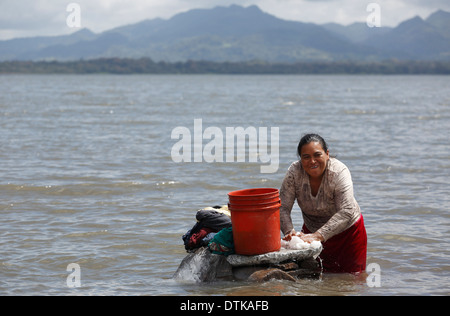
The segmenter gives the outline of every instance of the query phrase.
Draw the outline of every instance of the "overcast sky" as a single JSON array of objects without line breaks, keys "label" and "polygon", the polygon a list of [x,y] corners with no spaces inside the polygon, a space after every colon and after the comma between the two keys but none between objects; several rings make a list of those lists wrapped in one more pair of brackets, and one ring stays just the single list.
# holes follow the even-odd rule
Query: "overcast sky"
[{"label": "overcast sky", "polygon": [[284,19],[320,24],[334,22],[346,25],[355,22],[365,22],[369,14],[366,10],[368,4],[374,2],[379,4],[381,8],[381,26],[395,26],[405,20],[418,15],[424,18],[439,9],[450,11],[450,0],[77,0],[76,0],[0,0],[0,39],[5,39],[43,35],[59,35],[71,33],[79,29],[67,26],[66,20],[70,13],[65,10],[72,1],[80,5],[81,28],[87,28],[97,33],[116,27],[158,17],[167,19],[178,13],[197,8],[211,8],[217,6],[228,6],[232,4],[238,4],[243,6],[256,5],[266,12]]}]

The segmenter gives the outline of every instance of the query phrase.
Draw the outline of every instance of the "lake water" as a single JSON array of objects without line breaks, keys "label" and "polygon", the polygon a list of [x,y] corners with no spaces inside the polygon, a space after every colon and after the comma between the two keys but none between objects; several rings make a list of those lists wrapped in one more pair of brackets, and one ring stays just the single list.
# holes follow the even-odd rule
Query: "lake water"
[{"label": "lake water", "polygon": [[[95,75],[2,75],[0,79],[0,295],[446,295],[450,295],[450,200],[449,187],[450,165],[450,76],[287,76],[151,75],[133,76]],[[325,274],[319,280],[275,281],[258,284],[243,282],[222,282],[207,284],[175,281],[171,277],[186,254],[180,237],[195,224],[195,212],[202,207],[228,203],[227,193],[233,190],[258,187],[279,187],[289,165],[296,160],[296,147],[301,135],[308,132],[319,132],[328,142],[331,153],[347,165],[352,173],[356,198],[363,211],[368,237],[368,264],[377,264],[380,269],[380,287],[367,286],[367,275]],[[238,162],[173,162],[172,149],[178,140],[171,137],[176,126],[195,133],[194,120],[202,119],[202,130],[213,127],[225,135],[227,127],[279,128],[279,165],[273,173],[261,173],[262,160]],[[72,270],[67,268],[73,262],[80,267],[79,287],[68,287]],[[296,205],[293,211],[294,227],[302,226],[301,212]],[[201,145],[206,146],[210,141],[205,139]]]}]

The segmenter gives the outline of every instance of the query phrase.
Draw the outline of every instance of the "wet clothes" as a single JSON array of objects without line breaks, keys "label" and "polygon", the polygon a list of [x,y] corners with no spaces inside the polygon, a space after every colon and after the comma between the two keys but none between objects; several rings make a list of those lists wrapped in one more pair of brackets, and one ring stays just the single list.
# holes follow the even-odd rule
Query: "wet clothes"
[{"label": "wet clothes", "polygon": [[182,236],[185,248],[188,252],[203,246],[207,246],[208,244],[214,236],[214,234],[220,231],[225,228],[231,227],[231,218],[222,212],[214,210],[209,208],[207,209],[203,209],[198,211],[196,215],[197,223],[189,230]]},{"label": "wet clothes", "polygon": [[231,227],[231,218],[228,216],[218,211],[212,210],[201,210],[197,212],[196,217],[197,221],[203,226],[201,227],[206,227],[212,229],[212,230],[217,232],[223,229],[224,228]]},{"label": "wet clothes", "polygon": [[209,248],[212,253],[227,256],[235,253],[234,246],[234,242],[233,238],[232,227],[222,229],[219,233],[216,234],[208,245]]}]

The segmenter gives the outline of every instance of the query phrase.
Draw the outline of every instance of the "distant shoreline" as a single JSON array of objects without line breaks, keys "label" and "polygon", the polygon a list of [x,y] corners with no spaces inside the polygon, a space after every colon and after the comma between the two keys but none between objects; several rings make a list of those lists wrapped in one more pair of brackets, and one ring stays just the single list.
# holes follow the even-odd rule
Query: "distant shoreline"
[{"label": "distant shoreline", "polygon": [[351,74],[422,75],[426,74],[441,75],[450,75],[450,61],[404,61],[392,60],[368,62],[345,61],[323,62],[314,61],[308,62],[280,63],[273,63],[258,61],[236,62],[190,61],[180,62],[155,62],[148,58],[133,59],[125,58],[101,58],[97,59],[70,61],[6,61],[0,62],[0,74],[254,74]]}]

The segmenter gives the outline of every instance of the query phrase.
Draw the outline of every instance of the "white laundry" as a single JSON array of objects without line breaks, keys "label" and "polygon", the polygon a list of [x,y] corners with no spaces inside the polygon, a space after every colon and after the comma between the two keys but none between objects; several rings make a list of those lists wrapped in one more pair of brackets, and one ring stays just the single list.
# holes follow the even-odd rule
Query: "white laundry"
[{"label": "white laundry", "polygon": [[281,240],[281,247],[287,249],[296,250],[311,249],[317,249],[322,247],[322,245],[320,241],[314,241],[310,243],[303,241],[300,237],[296,236],[292,236],[290,240],[289,241]]}]

